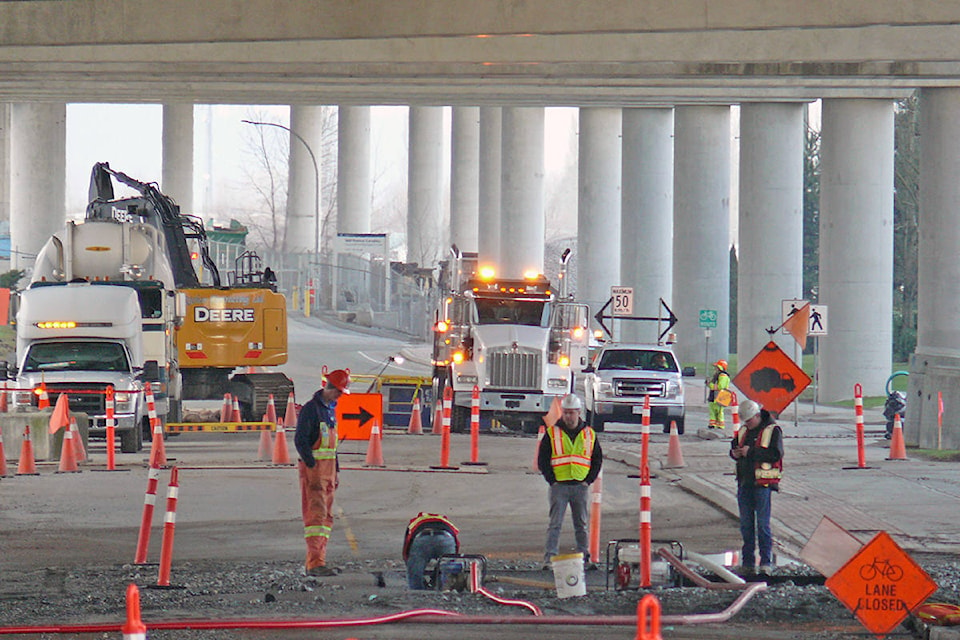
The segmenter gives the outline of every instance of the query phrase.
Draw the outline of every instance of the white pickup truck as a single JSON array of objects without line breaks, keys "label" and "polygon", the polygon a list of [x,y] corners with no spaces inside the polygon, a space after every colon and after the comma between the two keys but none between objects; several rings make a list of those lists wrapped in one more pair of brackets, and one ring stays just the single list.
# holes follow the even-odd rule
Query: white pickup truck
[{"label": "white pickup truck", "polygon": [[695,376],[694,367],[681,368],[670,346],[649,344],[608,343],[601,347],[588,367],[584,368],[582,378],[587,422],[597,431],[603,431],[606,422],[641,423],[644,398],[650,396],[651,422],[662,425],[664,433],[669,432],[670,422],[676,422],[679,434],[684,432],[685,403],[683,376]]}]

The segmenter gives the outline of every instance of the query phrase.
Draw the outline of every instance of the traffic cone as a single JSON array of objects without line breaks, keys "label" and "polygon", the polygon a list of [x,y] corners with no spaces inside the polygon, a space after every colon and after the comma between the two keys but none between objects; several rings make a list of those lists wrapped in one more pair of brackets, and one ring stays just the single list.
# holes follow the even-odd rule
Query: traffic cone
[{"label": "traffic cone", "polygon": [[0,413],[8,413],[8,401],[7,382],[3,382],[2,386],[2,390],[0,390]]},{"label": "traffic cone", "polygon": [[83,444],[82,437],[79,431],[76,419],[72,417],[70,419],[70,429],[73,433],[73,440],[76,458],[78,462],[82,462],[87,459],[86,452]]},{"label": "traffic cone", "polygon": [[226,422],[230,422],[232,417],[232,397],[230,393],[225,393],[223,399],[223,404],[221,408],[220,421],[222,423]]},{"label": "traffic cone", "polygon": [[238,397],[234,395],[232,405],[231,422],[242,422],[242,418],[239,404]]},{"label": "traffic cone", "polygon": [[143,624],[141,616],[139,588],[132,583],[128,585],[126,593],[126,620],[124,624],[121,628],[124,640],[144,640],[147,636],[147,627]]},{"label": "traffic cone", "polygon": [[382,443],[381,439],[380,426],[375,422],[371,429],[365,461],[365,466],[380,467],[385,467],[382,449]]},{"label": "traffic cone", "polygon": [[38,409],[41,410],[46,409],[50,407],[49,395],[48,394],[45,386],[41,385],[40,389],[41,392],[38,398]]},{"label": "traffic cone", "polygon": [[435,402],[436,411],[434,413],[431,431],[432,435],[442,435],[442,403],[439,398]]},{"label": "traffic cone", "polygon": [[[273,452],[273,444],[268,428],[260,431],[260,439],[257,458],[258,461],[268,461],[272,460]],[[274,431],[276,428],[276,419],[274,415],[274,420],[269,420],[269,414],[264,414],[263,418],[263,422],[268,422],[273,424]]]},{"label": "traffic cone", "polygon": [[162,424],[159,419],[153,419],[152,437],[150,459],[150,466],[154,467],[161,468],[167,465],[167,459],[165,449],[164,437]]},{"label": "traffic cone", "polygon": [[277,416],[275,404],[274,395],[269,393],[267,408],[264,420],[265,421],[276,423],[277,421]]},{"label": "traffic cone", "polygon": [[18,465],[17,475],[39,475],[36,468],[31,438],[29,425],[25,425],[20,457]]},{"label": "traffic cone", "polygon": [[295,398],[293,393],[291,392],[288,397],[283,424],[287,427],[295,428],[297,421],[297,414],[295,404]]},{"label": "traffic cone", "polygon": [[284,425],[278,424],[277,426],[272,458],[272,463],[276,465],[287,465],[291,464],[287,444]]},{"label": "traffic cone", "polygon": [[669,442],[668,447],[667,461],[663,468],[668,469],[686,467],[681,450],[679,436],[678,428],[675,421],[671,421]]},{"label": "traffic cone", "polygon": [[413,405],[408,427],[407,434],[418,435],[423,435],[423,430],[421,416],[421,409],[419,393],[416,393],[414,398]]},{"label": "traffic cone", "polygon": [[69,408],[69,400],[66,394],[61,393],[58,397],[56,404],[49,420],[49,433],[53,434],[62,428],[69,427],[70,423]]},{"label": "traffic cone", "polygon": [[73,432],[68,423],[67,427],[64,431],[59,464],[58,473],[76,473],[80,472],[77,463],[76,455],[73,440]]},{"label": "traffic cone", "polygon": [[3,445],[2,428],[0,428],[0,477],[8,476],[8,471],[6,463],[6,458]]},{"label": "traffic cone", "polygon": [[888,460],[907,460],[901,422],[899,414],[895,414],[889,454]]}]

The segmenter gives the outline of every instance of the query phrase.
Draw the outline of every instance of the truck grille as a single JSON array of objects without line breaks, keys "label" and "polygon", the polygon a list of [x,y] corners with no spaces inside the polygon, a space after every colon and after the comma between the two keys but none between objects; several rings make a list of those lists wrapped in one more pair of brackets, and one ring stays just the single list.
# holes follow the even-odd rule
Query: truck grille
[{"label": "truck grille", "polygon": [[616,396],[621,397],[634,397],[641,398],[648,395],[652,397],[661,397],[665,395],[665,385],[664,381],[654,380],[615,378],[613,382]]},{"label": "truck grille", "polygon": [[[46,386],[51,406],[54,406],[60,393],[65,392],[68,396],[70,411],[82,412],[92,415],[103,415],[105,411],[105,385],[96,383],[48,383]],[[34,393],[33,404],[37,404],[37,397]],[[86,391],[96,391],[100,393],[83,393]]]},{"label": "truck grille", "polygon": [[490,385],[495,388],[524,390],[541,389],[542,355],[538,352],[508,351],[510,352],[494,352],[488,353],[488,365]]}]

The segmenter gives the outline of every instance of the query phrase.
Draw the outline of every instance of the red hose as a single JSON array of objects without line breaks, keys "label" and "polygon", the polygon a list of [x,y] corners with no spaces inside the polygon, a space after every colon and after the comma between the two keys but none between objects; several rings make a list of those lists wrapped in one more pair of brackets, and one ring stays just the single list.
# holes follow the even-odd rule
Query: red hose
[{"label": "red hose", "polygon": [[536,616],[543,616],[542,611],[535,604],[520,600],[513,600],[501,598],[493,594],[482,587],[476,589],[476,593],[479,593],[500,604],[524,607],[528,609]]}]

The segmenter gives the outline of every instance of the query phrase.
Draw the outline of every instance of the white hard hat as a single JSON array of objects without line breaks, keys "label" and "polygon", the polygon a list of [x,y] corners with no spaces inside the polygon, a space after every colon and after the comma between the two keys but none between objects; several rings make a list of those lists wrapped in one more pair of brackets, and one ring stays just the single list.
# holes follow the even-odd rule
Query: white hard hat
[{"label": "white hard hat", "polygon": [[562,398],[561,403],[561,409],[568,410],[574,409],[579,410],[582,406],[580,398],[574,394],[568,394]]},{"label": "white hard hat", "polygon": [[746,399],[739,404],[738,411],[740,420],[744,422],[754,417],[760,413],[761,409],[760,405],[752,400]]}]

